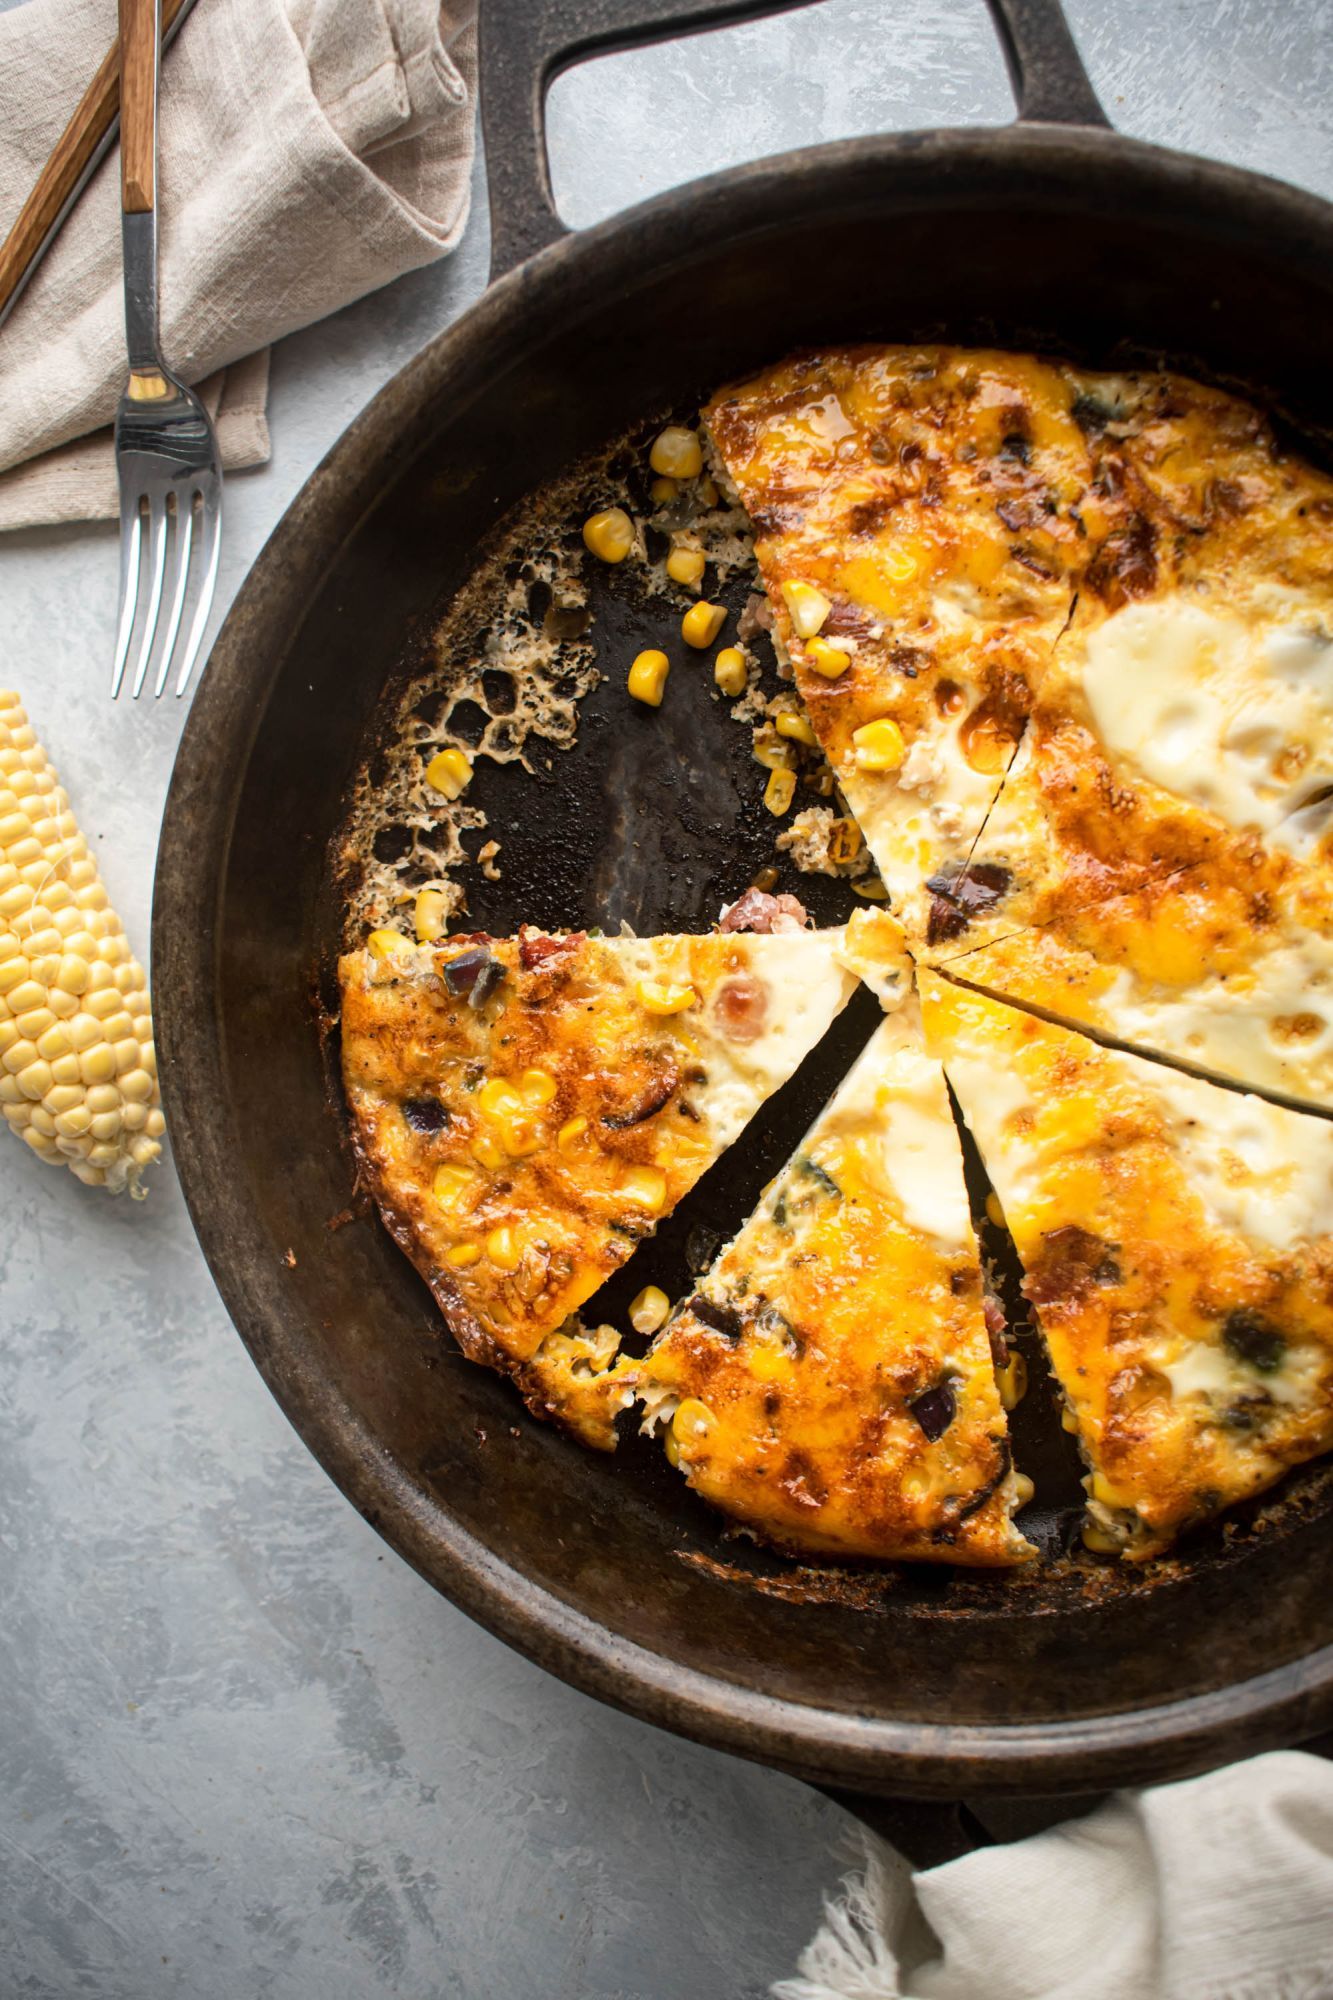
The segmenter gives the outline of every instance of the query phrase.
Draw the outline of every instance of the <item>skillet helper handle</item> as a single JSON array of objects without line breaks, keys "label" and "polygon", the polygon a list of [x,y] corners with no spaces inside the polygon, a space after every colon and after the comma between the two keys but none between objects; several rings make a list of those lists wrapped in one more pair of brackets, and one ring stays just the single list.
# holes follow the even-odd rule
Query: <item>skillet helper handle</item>
[{"label": "skillet helper handle", "polygon": [[160,0],[119,0],[121,193],[126,333],[132,385],[136,375],[156,376],[159,366],[156,203],[157,117],[160,33]]},{"label": "skillet helper handle", "polygon": [[546,92],[557,74],[589,57],[790,10],[809,0],[481,0],[479,19],[480,100],[492,234],[491,282],[568,232],[557,215],[550,183],[544,117]]},{"label": "skillet helper handle", "polygon": [[[556,75],[588,57],[790,10],[808,0],[480,0],[481,111],[492,234],[491,281],[503,276],[531,255],[565,235],[551,191],[545,129],[545,97]],[[1059,0],[987,0],[1015,90],[1019,121],[1106,127],[1108,123],[1084,69]]]}]

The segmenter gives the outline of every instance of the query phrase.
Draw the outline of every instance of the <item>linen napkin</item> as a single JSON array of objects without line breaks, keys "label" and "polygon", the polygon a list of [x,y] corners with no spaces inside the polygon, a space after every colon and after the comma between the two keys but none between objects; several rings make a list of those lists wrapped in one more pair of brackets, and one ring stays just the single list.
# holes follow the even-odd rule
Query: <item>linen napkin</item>
[{"label": "linen napkin", "polygon": [[1306,1753],[1281,1751],[1174,1785],[1116,1796],[1090,1815],[1018,1842],[986,1848],[919,1874],[883,1842],[867,1839],[866,1867],[826,1907],[822,1929],[799,1961],[799,1976],[775,1985],[772,2000],[1329,2000],[1333,1993],[1333,1764]]},{"label": "linen napkin", "polygon": [[[474,141],[476,0],[199,0],[163,61],[159,125],[159,215],[162,344],[169,366],[201,392],[216,421],[224,467],[252,465],[267,459],[267,346],[451,249],[466,223]],[[88,186],[0,334],[0,529],[115,516],[117,500],[109,423],[125,376],[119,213],[119,153],[114,148]],[[116,31],[116,0],[27,0],[0,15],[0,230],[8,230]]]}]

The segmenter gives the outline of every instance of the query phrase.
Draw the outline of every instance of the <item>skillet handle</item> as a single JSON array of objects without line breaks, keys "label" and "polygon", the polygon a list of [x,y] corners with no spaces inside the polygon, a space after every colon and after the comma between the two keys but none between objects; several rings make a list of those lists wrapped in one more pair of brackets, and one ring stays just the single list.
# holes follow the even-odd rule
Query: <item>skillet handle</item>
[{"label": "skillet handle", "polygon": [[790,10],[809,0],[481,0],[479,15],[480,104],[492,233],[491,282],[567,232],[557,213],[550,184],[544,114],[546,93],[555,76],[588,57]]},{"label": "skillet handle", "polygon": [[[790,10],[809,0],[481,0],[479,30],[480,97],[492,234],[491,281],[503,276],[531,255],[567,233],[557,213],[550,184],[544,117],[546,92],[557,74],[588,57]],[[1019,121],[1106,127],[1108,123],[1085,72],[1059,0],[987,0],[1015,90]]]}]

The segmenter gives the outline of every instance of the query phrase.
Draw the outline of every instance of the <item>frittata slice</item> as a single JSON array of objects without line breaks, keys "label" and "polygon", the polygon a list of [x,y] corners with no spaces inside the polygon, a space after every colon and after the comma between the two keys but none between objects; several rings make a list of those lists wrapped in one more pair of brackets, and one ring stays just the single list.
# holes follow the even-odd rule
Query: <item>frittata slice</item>
[{"label": "frittata slice", "polygon": [[340,961],[342,1065],[355,1149],[386,1226],[427,1282],[464,1353],[513,1376],[534,1411],[558,1419],[590,1444],[611,1448],[618,1394],[607,1375],[619,1338],[611,1328],[582,1329],[577,1311],[732,1142],[824,1033],[855,987],[855,975],[838,961],[843,931],[631,938],[552,935],[528,928],[518,938],[458,937],[428,947],[382,932]]},{"label": "frittata slice", "polygon": [[1186,1527],[1270,1486],[1286,1469],[1333,1447],[1333,1124],[1105,1047],[925,971],[920,981],[927,1045],[941,1061],[984,1159],[1025,1268],[1027,1288],[1089,1468],[1087,1541],[1093,1548],[1140,1560],[1164,1551]]},{"label": "frittata slice", "polygon": [[916,1000],[911,996],[879,1026],[860,1058],[755,1211],[638,1363],[625,1361],[619,1370],[645,1404],[647,1427],[665,1426],[667,1452],[695,1489],[721,1511],[782,1548],[821,1554],[1002,1566],[1024,1562],[1036,1554],[1011,1518],[1030,1490],[1014,1471],[983,1310],[983,1281],[965,1187],[960,1144],[941,1070],[923,1049]]}]

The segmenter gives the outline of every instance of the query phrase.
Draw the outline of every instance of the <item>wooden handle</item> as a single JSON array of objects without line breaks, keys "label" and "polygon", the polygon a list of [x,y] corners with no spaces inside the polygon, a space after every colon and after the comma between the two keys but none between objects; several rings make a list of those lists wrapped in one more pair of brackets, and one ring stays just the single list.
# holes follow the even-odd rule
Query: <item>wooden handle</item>
[{"label": "wooden handle", "polygon": [[[120,105],[120,66],[118,45],[113,45],[102,61],[0,249],[0,313],[8,305],[118,114]],[[162,29],[165,38],[186,0],[162,0]]]},{"label": "wooden handle", "polygon": [[122,209],[127,214],[151,212],[155,204],[157,67],[158,63],[158,0],[119,0],[119,36],[121,79],[121,157]]}]

